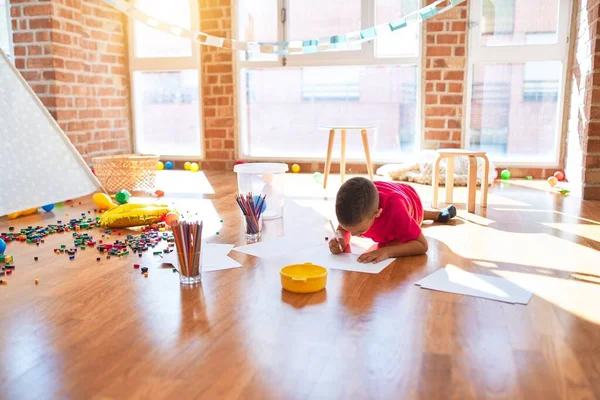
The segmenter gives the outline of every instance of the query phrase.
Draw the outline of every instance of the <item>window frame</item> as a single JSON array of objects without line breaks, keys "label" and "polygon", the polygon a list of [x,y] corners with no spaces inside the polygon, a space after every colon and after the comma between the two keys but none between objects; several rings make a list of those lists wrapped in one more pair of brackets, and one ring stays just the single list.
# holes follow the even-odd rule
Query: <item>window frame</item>
[{"label": "window frame", "polygon": [[11,16],[10,10],[11,6],[10,0],[5,0],[4,12],[6,13],[6,25],[8,41],[8,52],[6,55],[8,59],[14,62],[14,47],[12,27]]},{"label": "window frame", "polygon": [[[274,157],[252,156],[249,153],[250,138],[247,131],[247,117],[245,103],[242,99],[246,84],[245,78],[241,71],[247,68],[251,69],[286,68],[347,66],[416,65],[416,87],[415,146],[414,152],[421,151],[424,147],[423,124],[421,120],[423,113],[422,96],[423,78],[422,80],[423,28],[420,22],[417,27],[418,33],[418,42],[416,46],[416,52],[415,56],[389,57],[376,57],[376,39],[362,43],[360,50],[328,52],[324,52],[302,55],[277,55],[277,60],[269,61],[250,61],[245,59],[244,53],[240,51],[233,57],[234,69],[234,83],[238,96],[236,128],[239,152],[238,156],[245,160],[262,160],[267,161],[290,160],[311,162],[323,161],[323,157],[300,157],[288,156]],[[273,39],[280,41],[286,40],[290,27],[290,0],[277,0],[278,37]],[[376,25],[376,0],[361,0],[361,29],[365,29]],[[234,38],[240,38],[240,14],[244,10],[237,0],[232,7],[232,33]],[[371,148],[371,156],[373,163],[398,161],[397,157],[393,159],[381,159],[374,156]],[[286,9],[288,23],[283,23],[280,17],[282,8]],[[347,162],[365,162],[360,158],[347,158]],[[424,0],[418,0],[418,9],[424,6]],[[398,156],[403,157],[408,154],[403,152]]]},{"label": "window frame", "polygon": [[[199,124],[200,148],[197,155],[160,154],[161,158],[168,158],[177,161],[187,160],[193,158],[201,160],[205,160],[204,130],[203,121],[202,77],[200,45],[192,40],[189,41],[192,52],[190,56],[178,57],[137,57],[135,54],[135,18],[129,14],[127,27],[128,35],[128,44],[130,87],[130,100],[132,135],[132,143],[134,152],[138,152],[138,142],[136,122],[136,114],[135,81],[134,76],[136,72],[177,72],[185,70],[196,70],[198,75],[198,104],[199,108],[198,112]],[[190,30],[195,31],[200,30],[200,19],[199,0],[188,0],[190,5]]]},{"label": "window frame", "polygon": [[524,158],[512,160],[510,155],[501,158],[495,157],[494,161],[503,166],[516,167],[559,168],[563,153],[563,146],[561,146],[566,134],[564,124],[566,116],[565,104],[568,72],[570,28],[573,4],[572,0],[558,0],[558,17],[556,33],[557,42],[553,44],[529,44],[485,46],[480,44],[481,32],[482,0],[471,0],[469,13],[470,17],[468,28],[469,50],[467,64],[465,129],[462,139],[461,147],[468,149],[470,145],[472,88],[473,84],[475,66],[482,63],[487,64],[516,64],[537,61],[558,62],[562,64],[557,102],[557,116],[556,127],[553,138],[555,151],[553,159],[548,161],[528,160]]}]

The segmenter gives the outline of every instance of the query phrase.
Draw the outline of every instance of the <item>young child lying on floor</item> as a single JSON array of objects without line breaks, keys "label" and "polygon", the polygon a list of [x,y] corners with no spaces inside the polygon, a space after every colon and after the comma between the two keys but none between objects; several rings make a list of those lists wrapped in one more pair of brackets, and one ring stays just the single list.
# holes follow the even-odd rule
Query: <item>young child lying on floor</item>
[{"label": "young child lying on floor", "polygon": [[349,250],[350,236],[359,236],[369,238],[378,243],[378,249],[364,253],[358,258],[359,262],[367,263],[371,262],[376,263],[388,258],[426,254],[428,248],[428,244],[420,226],[423,220],[433,220],[439,222],[447,222],[457,214],[455,206],[451,205],[440,211],[434,210],[424,210],[420,197],[410,185],[392,182],[372,182],[366,178],[357,177],[348,180],[339,189],[336,200],[336,213],[339,224],[338,230],[341,234],[342,239],[332,239],[329,243],[330,251],[334,254],[338,254]]}]

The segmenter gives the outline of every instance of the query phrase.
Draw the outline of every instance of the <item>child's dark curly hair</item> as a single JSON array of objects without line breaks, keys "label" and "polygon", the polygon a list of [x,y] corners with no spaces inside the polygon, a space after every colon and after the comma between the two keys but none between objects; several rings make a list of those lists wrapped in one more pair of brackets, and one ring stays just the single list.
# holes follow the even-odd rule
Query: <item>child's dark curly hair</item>
[{"label": "child's dark curly hair", "polygon": [[336,201],[336,213],[339,223],[346,226],[352,226],[375,214],[379,207],[379,193],[373,182],[365,178],[360,177],[356,177],[348,180],[341,186],[337,194]]}]

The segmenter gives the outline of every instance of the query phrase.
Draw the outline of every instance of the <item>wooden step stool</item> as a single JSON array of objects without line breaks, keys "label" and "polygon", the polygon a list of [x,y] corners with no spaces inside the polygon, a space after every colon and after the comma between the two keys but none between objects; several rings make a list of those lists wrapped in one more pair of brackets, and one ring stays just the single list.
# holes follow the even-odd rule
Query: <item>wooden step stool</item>
[{"label": "wooden step stool", "polygon": [[434,164],[432,184],[433,188],[433,208],[438,208],[438,193],[440,173],[440,163],[442,159],[447,158],[446,177],[446,203],[452,203],[453,199],[454,177],[454,158],[463,156],[468,158],[468,194],[467,211],[471,213],[475,211],[477,176],[477,158],[484,159],[484,175],[482,181],[481,190],[482,194],[481,201],[481,207],[487,207],[487,199],[489,172],[489,161],[485,152],[459,149],[437,149],[438,156]]}]

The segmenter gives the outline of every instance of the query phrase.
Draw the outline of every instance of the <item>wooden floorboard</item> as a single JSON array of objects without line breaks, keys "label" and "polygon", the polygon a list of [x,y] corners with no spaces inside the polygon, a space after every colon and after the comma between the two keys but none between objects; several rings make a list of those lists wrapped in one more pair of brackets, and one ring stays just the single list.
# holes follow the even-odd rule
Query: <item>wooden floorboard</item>
[{"label": "wooden floorboard", "polygon": [[[398,260],[376,275],[330,270],[326,291],[302,296],[282,291],[276,263],[233,252],[229,255],[244,264],[243,268],[206,273],[200,289],[182,288],[171,268],[162,268],[159,259],[151,254],[97,261],[97,250],[80,251],[73,261],[52,251],[56,246],[72,244],[71,233],[52,235],[43,245],[9,243],[7,253],[15,256],[16,271],[0,289],[0,398],[14,399],[65,398],[119,399],[123,398],[290,399],[399,399],[409,398],[446,399],[600,399],[600,203],[531,188],[516,182],[496,182],[490,190],[487,210],[477,207],[474,215],[465,213],[466,188],[454,189],[460,216],[449,225],[426,225],[423,230],[430,244],[428,255]],[[177,175],[176,182],[170,182],[165,200],[184,212],[208,220],[212,242],[243,244],[239,213],[232,197],[237,188],[235,174],[208,171],[203,182],[201,174]],[[419,289],[414,282],[449,264],[474,272],[508,278],[536,293],[527,307]],[[340,176],[332,175],[326,192],[307,174],[287,175],[286,217],[266,224],[265,240],[286,233],[300,235],[305,227],[327,226]],[[54,210],[14,220],[0,219],[0,231],[67,220],[94,208],[89,197]],[[414,185],[428,207],[431,200],[431,187]],[[140,262],[151,269],[146,280],[131,265]],[[94,229],[96,240],[102,232]]]}]

